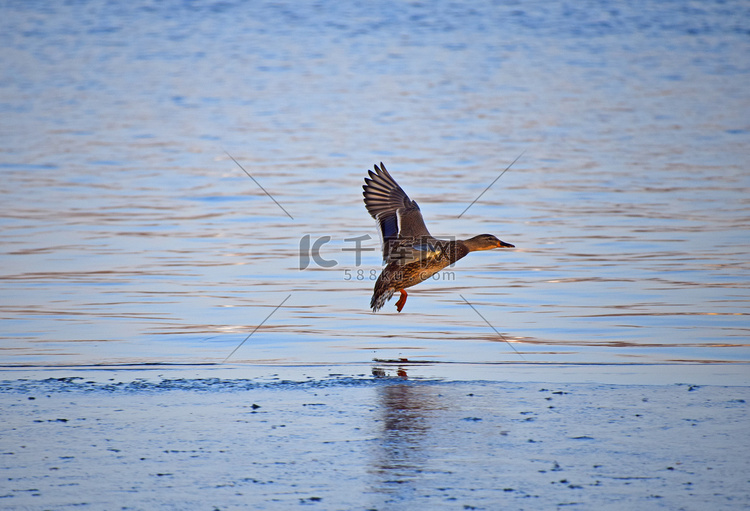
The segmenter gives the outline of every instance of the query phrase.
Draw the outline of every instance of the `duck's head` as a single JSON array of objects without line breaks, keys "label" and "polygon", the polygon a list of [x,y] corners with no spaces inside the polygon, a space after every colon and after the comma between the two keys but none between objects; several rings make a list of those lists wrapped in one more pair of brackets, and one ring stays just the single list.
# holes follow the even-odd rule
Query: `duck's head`
[{"label": "duck's head", "polygon": [[464,245],[471,251],[487,250],[497,248],[513,248],[516,246],[502,241],[493,235],[489,234],[481,234],[464,241]]}]

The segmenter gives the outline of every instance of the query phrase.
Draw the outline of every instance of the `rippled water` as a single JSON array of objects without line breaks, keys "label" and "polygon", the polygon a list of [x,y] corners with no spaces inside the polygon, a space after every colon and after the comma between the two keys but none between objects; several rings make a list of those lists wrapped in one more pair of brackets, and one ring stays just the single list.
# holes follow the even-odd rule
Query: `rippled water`
[{"label": "rippled water", "polygon": [[[126,4],[8,2],[0,22],[0,195],[2,357],[5,365],[58,365],[222,362],[252,333],[228,361],[285,364],[360,364],[376,358],[458,362],[646,363],[680,361],[749,362],[750,248],[750,116],[750,8],[743,2],[652,2],[631,6],[592,2],[577,8],[558,3],[232,3],[131,2]],[[377,315],[367,308],[379,264],[377,231],[362,202],[361,187],[367,169],[381,160],[420,207],[433,235],[465,237],[489,231],[518,248],[472,254],[434,280],[411,289],[404,313],[396,314],[392,301]],[[320,242],[320,258],[304,258],[300,248]],[[488,190],[488,185],[521,153],[519,161]],[[364,239],[359,266],[354,238]],[[237,159],[255,179],[247,177],[227,154]]]}]

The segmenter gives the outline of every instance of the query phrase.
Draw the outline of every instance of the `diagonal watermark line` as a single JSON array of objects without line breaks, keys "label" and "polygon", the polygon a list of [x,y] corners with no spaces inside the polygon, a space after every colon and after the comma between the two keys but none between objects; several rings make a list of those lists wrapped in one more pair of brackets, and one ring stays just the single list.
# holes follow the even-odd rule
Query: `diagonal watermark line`
[{"label": "diagonal watermark line", "polygon": [[487,186],[485,190],[481,192],[477,198],[469,204],[462,213],[458,215],[458,218],[461,218],[466,211],[478,201],[495,183],[503,174],[509,170],[512,166],[525,152],[524,150],[520,155],[503,170],[492,182],[489,186]]},{"label": "diagonal watermark line", "polygon": [[515,348],[487,319],[462,295],[460,293],[459,295],[485,322],[502,340],[506,342],[521,359],[526,360]]},{"label": "diagonal watermark line", "polygon": [[226,154],[246,173],[265,194],[291,219],[294,220],[292,216],[272,195],[251,175],[235,158],[225,151]]},{"label": "diagonal watermark line", "polygon": [[256,326],[250,334],[227,356],[221,363],[225,363],[249,338],[274,314],[291,296],[291,294],[289,294],[261,323]]}]

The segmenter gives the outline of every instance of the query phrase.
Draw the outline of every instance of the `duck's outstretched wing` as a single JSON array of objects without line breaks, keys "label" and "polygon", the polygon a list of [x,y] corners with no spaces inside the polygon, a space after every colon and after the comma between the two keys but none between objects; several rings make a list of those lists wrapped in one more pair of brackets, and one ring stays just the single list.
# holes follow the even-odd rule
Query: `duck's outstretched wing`
[{"label": "duck's outstretched wing", "polygon": [[379,168],[376,164],[373,171],[368,171],[370,177],[365,179],[365,185],[363,185],[363,195],[366,208],[370,214],[378,223],[382,237],[384,259],[389,259],[389,255],[394,242],[409,238],[417,240],[433,239],[424,223],[419,207],[416,202],[410,199],[388,172],[381,161]]}]

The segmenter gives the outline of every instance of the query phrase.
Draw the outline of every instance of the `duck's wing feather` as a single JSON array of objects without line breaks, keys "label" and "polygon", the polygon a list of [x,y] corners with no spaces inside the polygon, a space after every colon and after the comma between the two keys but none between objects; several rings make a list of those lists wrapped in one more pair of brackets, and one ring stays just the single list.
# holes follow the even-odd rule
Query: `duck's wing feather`
[{"label": "duck's wing feather", "polygon": [[414,238],[402,239],[393,243],[389,253],[385,255],[386,263],[395,262],[400,265],[404,265],[419,261],[425,264],[443,257],[443,247],[436,243],[436,239],[423,237],[418,239]]},{"label": "duck's wing feather", "polygon": [[403,238],[410,238],[431,237],[424,223],[418,204],[409,198],[404,191],[391,176],[381,161],[379,168],[376,164],[373,171],[368,171],[370,177],[365,179],[363,190],[364,201],[367,209],[371,216],[379,222],[384,238],[398,237]]},{"label": "duck's wing feather", "polygon": [[407,238],[413,238],[417,240],[432,238],[424,223],[419,207],[416,202],[410,199],[404,191],[391,176],[381,161],[380,166],[374,165],[374,171],[368,171],[370,177],[365,179],[365,185],[363,185],[363,195],[366,208],[371,215],[378,223],[382,237],[384,258],[388,260],[393,242]]}]

